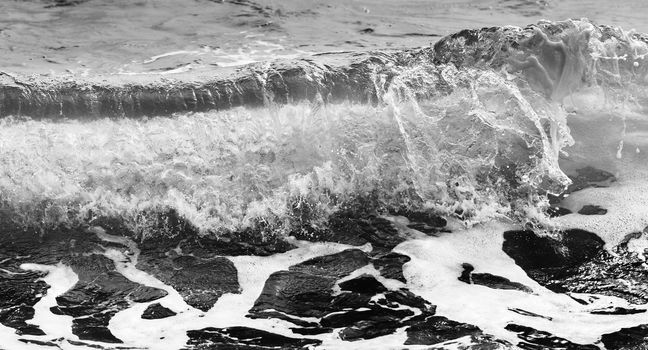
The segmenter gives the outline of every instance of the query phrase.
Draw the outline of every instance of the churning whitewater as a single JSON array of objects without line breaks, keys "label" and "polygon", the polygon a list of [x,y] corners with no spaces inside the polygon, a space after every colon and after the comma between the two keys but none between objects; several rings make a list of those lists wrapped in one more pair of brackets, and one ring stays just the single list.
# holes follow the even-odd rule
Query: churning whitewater
[{"label": "churning whitewater", "polygon": [[4,74],[0,97],[0,349],[121,349],[347,349],[648,349],[648,147],[648,35],[581,20],[545,21],[523,28],[511,26],[462,31],[443,37],[430,48],[323,54],[256,63],[237,69],[193,76],[184,72],[166,80],[155,74],[80,76],[75,80]]}]

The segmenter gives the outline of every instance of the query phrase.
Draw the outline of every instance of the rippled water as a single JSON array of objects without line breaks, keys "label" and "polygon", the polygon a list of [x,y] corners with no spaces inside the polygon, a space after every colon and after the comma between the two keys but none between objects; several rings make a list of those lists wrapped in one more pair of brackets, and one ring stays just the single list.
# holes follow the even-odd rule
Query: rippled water
[{"label": "rippled water", "polygon": [[176,0],[79,0],[42,0],[12,1],[0,3],[0,47],[3,51],[3,71],[31,74],[63,73],[88,74],[99,72],[167,72],[202,67],[224,66],[277,57],[306,56],[315,52],[400,48],[427,46],[442,36],[468,28],[511,25],[524,26],[542,19],[559,20],[587,17],[595,22],[648,32],[645,15],[648,4],[641,0],[627,0],[613,4],[606,0],[505,0],[467,1],[459,0],[417,1],[357,1],[195,0],[186,1],[179,7]]}]

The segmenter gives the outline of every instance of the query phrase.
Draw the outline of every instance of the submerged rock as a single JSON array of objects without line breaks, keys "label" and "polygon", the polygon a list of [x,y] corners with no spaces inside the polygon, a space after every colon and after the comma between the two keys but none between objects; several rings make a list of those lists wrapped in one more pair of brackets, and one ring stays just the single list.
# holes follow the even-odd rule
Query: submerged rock
[{"label": "submerged rock", "polygon": [[406,329],[407,337],[405,345],[432,345],[470,335],[471,336],[481,335],[482,331],[478,327],[471,325],[453,321],[441,316],[429,316],[424,321],[411,326]]},{"label": "submerged rock", "polygon": [[110,318],[119,311],[129,307],[132,302],[146,302],[166,296],[166,291],[140,285],[129,280],[116,271],[113,261],[97,253],[104,250],[101,240],[94,234],[81,229],[52,230],[42,235],[39,231],[21,230],[11,230],[7,224],[0,236],[0,267],[5,270],[0,272],[0,294],[4,297],[0,301],[0,323],[17,329],[19,334],[44,335],[41,329],[25,322],[34,316],[33,306],[47,291],[49,287],[38,278],[45,277],[45,273],[20,270],[20,265],[24,263],[55,265],[61,262],[71,267],[79,277],[79,281],[72,289],[56,298],[58,305],[51,312],[73,316],[73,333],[83,339],[118,343],[119,339],[115,338],[107,328]]},{"label": "submerged rock", "polygon": [[375,306],[368,310],[357,311],[353,310],[342,313],[338,313],[326,316],[321,321],[321,325],[325,327],[336,328],[343,328],[339,334],[342,340],[352,341],[362,339],[369,339],[393,333],[398,328],[403,326],[401,322],[404,319],[413,316],[414,312],[408,309],[400,310],[379,307]]},{"label": "submerged rock", "polygon": [[[44,335],[43,331],[37,326],[26,322],[33,318],[35,311],[33,307],[47,291],[50,287],[44,282],[38,280],[45,275],[39,272],[32,272],[20,271],[16,266],[10,267],[5,260],[0,266],[4,270],[0,270],[0,324],[16,329],[16,334],[35,335]],[[4,272],[6,271],[16,273],[16,274]]]},{"label": "submerged rock", "polygon": [[[144,240],[139,246],[141,250],[137,262],[137,268],[149,273],[164,283],[173,287],[183,298],[185,302],[191,306],[203,311],[209,310],[224,293],[240,293],[237,270],[230,260],[221,256],[225,251],[231,253],[232,245],[228,246],[219,244],[219,240],[206,236],[202,236],[190,225],[183,220],[174,212],[170,212],[164,221],[166,228],[170,228],[175,235],[165,235]],[[240,249],[243,243],[236,245]],[[248,251],[236,251],[244,254]]]},{"label": "submerged rock", "polygon": [[550,349],[583,350],[598,350],[600,347],[593,345],[585,345],[573,343],[563,338],[557,337],[547,332],[541,331],[528,327],[515,324],[508,324],[504,329],[517,333],[518,338],[524,341],[517,344],[519,348],[533,350]]},{"label": "submerged rock", "polygon": [[433,236],[437,235],[441,232],[448,232],[450,231],[446,228],[447,220],[430,212],[418,212],[407,210],[401,210],[393,212],[393,215],[400,215],[406,217],[410,222],[407,226],[413,229],[424,233],[427,235]]},{"label": "submerged rock", "polygon": [[384,278],[387,278],[397,280],[401,282],[406,283],[406,279],[403,274],[403,265],[411,260],[411,258],[405,255],[397,253],[391,252],[384,255],[380,255],[374,258],[372,262],[374,266],[380,273]]},{"label": "submerged rock", "polygon": [[212,349],[279,349],[300,349],[320,344],[321,340],[304,338],[292,338],[276,334],[261,330],[245,327],[239,327],[219,328],[210,327],[199,330],[191,330],[187,332],[189,339],[187,343],[187,349],[199,349],[203,350]]},{"label": "submerged rock", "polygon": [[58,306],[53,308],[52,312],[74,317],[72,332],[82,340],[90,340],[111,343],[121,343],[121,341],[112,334],[108,328],[109,321],[116,313],[129,307],[132,302],[147,302],[161,298],[167,295],[167,291],[138,284],[129,280],[116,271],[113,261],[101,255],[93,254],[76,256],[70,259],[70,265],[80,278],[77,284],[70,290],[56,298]]},{"label": "submerged rock", "polygon": [[144,311],[141,317],[143,319],[160,319],[175,316],[177,313],[163,306],[159,303],[155,303],[148,306]]},{"label": "submerged rock", "polygon": [[475,284],[484,286],[495,289],[501,289],[516,290],[528,293],[534,292],[529,287],[517,282],[513,282],[506,278],[488,273],[474,273],[474,268],[471,264],[465,263],[462,266],[464,270],[458,279],[463,282],[470,284]]},{"label": "submerged rock", "polygon": [[616,181],[616,177],[612,173],[589,166],[576,170],[576,175],[569,177],[572,179],[572,183],[568,189],[569,193],[574,192],[589,187],[609,187],[612,183]]},{"label": "submerged rock", "polygon": [[308,229],[307,225],[303,232],[294,234],[297,238],[312,241],[316,241],[333,242],[357,246],[371,243],[375,253],[381,252],[386,253],[406,239],[400,234],[391,221],[371,214],[363,215],[357,212],[344,211],[333,214],[328,220],[327,229]]},{"label": "submerged rock", "polygon": [[229,259],[222,257],[217,257],[210,259],[202,259],[187,255],[183,255],[170,259],[146,259],[137,264],[141,269],[150,273],[179,292],[187,304],[203,311],[208,311],[224,293],[240,293],[237,270],[234,265]]},{"label": "submerged rock", "polygon": [[339,286],[342,291],[346,291],[365,294],[377,295],[375,294],[386,292],[387,288],[383,286],[383,284],[377,281],[375,277],[367,274],[365,274],[355,278],[339,283]]},{"label": "submerged rock", "polygon": [[578,212],[578,214],[585,215],[604,215],[607,213],[607,209],[605,209],[599,206],[595,205],[584,205]]},{"label": "submerged rock", "polygon": [[[359,250],[352,249],[335,254],[314,258],[290,267],[287,271],[280,271],[272,274],[268,279],[262,293],[257,300],[248,317],[275,317],[291,322],[301,327],[290,328],[296,333],[306,335],[336,332],[342,340],[351,341],[369,339],[394,333],[398,328],[411,327],[411,336],[408,344],[432,344],[431,334],[438,331],[435,339],[439,342],[464,336],[468,334],[481,334],[479,328],[442,318],[427,319],[435,314],[436,307],[407,289],[389,290],[375,276],[364,274],[351,279],[339,281],[354,271],[372,262],[371,258],[365,253]],[[402,264],[410,258],[393,252],[374,259],[373,264],[379,261],[385,264],[381,265],[381,274],[390,269],[402,276]],[[317,322],[305,321],[301,317],[317,318]],[[450,327],[458,328],[451,332]],[[427,331],[427,335],[419,334]]]},{"label": "submerged rock", "polygon": [[22,263],[56,264],[58,260],[56,244],[49,244],[52,236],[42,236],[38,233],[20,230],[3,222],[3,228],[0,233],[0,324],[16,329],[16,334],[33,335],[44,335],[43,331],[37,326],[26,322],[33,318],[35,311],[33,307],[47,292],[49,286],[40,279],[47,274],[43,272],[21,270]]}]

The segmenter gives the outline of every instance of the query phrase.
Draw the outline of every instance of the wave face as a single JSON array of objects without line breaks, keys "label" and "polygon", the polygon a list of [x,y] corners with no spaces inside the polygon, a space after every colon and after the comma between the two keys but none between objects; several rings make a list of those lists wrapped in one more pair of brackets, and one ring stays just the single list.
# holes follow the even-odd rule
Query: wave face
[{"label": "wave face", "polygon": [[[477,222],[496,216],[531,218],[547,202],[546,193],[558,194],[571,182],[565,173],[572,164],[605,159],[580,145],[595,142],[593,133],[570,129],[570,119],[589,131],[612,110],[622,122],[638,120],[646,100],[646,37],[609,27],[598,27],[586,21],[544,22],[524,29],[511,27],[464,31],[441,40],[433,48],[368,58],[343,68],[309,62],[316,69],[276,70],[262,74],[255,66],[253,78],[225,79],[231,95],[219,94],[223,100],[240,101],[219,107],[174,103],[175,109],[155,109],[117,119],[112,111],[102,118],[101,108],[84,118],[78,106],[89,106],[98,98],[79,81],[62,95],[60,89],[31,105],[43,107],[73,93],[76,98],[53,119],[36,107],[33,120],[26,109],[0,120],[0,196],[3,212],[23,225],[47,227],[91,222],[99,217],[120,216],[137,232],[144,235],[158,213],[173,210],[203,232],[230,232],[258,226],[285,233],[308,228],[325,228],[328,216],[344,210],[383,212],[431,209],[461,217],[467,222]],[[22,84],[14,98],[1,100],[15,107],[20,99],[29,100],[35,90]],[[166,89],[150,87],[147,103],[154,103]],[[623,135],[610,137],[614,144],[632,133],[625,130]],[[47,83],[39,82],[39,94],[48,89]],[[219,87],[217,80],[201,86]],[[253,96],[252,102],[239,96]]]}]

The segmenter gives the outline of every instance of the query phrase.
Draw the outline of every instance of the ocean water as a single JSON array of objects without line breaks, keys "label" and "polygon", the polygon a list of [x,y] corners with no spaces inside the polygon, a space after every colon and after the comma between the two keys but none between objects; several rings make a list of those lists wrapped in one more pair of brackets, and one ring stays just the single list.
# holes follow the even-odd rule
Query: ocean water
[{"label": "ocean water", "polygon": [[[380,217],[404,240],[387,250],[410,258],[402,267],[405,281],[385,277],[376,264],[368,264],[337,280],[335,286],[363,275],[372,276],[390,291],[408,290],[435,305],[437,315],[478,327],[502,348],[522,348],[520,335],[509,330],[511,324],[525,325],[574,343],[606,348],[601,336],[648,323],[645,313],[592,313],[605,308],[646,309],[644,282],[623,275],[610,277],[640,295],[634,299],[592,287],[563,291],[552,288],[504,251],[506,231],[527,229],[562,242],[564,231],[578,229],[597,234],[611,258],[618,258],[620,245],[634,261],[633,270],[645,276],[648,220],[648,36],[648,3],[641,1],[538,1],[516,0],[461,1],[184,1],[152,1],[45,0],[0,2],[0,46],[5,64],[0,69],[0,232],[37,232],[42,239],[52,232],[83,230],[96,246],[82,254],[106,257],[116,273],[131,282],[166,291],[157,301],[178,315],[152,321],[139,317],[152,302],[129,302],[109,317],[107,330],[128,348],[165,349],[205,349],[188,345],[188,330],[244,326],[299,339],[289,319],[248,317],[270,276],[305,261],[355,248],[370,255],[381,250],[375,241],[360,245],[318,237],[332,227],[333,219]],[[239,293],[226,292],[206,311],[189,304],[181,289],[138,264],[143,245],[184,234],[222,239],[285,240],[295,249],[267,254],[212,254],[229,259],[236,270]],[[49,289],[37,296],[27,323],[39,326],[46,335],[23,334],[0,312],[0,349],[42,349],[45,341],[63,349],[116,348],[75,329],[78,315],[56,313],[63,296],[86,278],[69,259],[57,256],[34,260],[2,241],[2,279],[11,283],[12,276],[38,270]],[[404,325],[388,334],[352,342],[342,339],[338,330],[306,337],[320,342],[315,348],[403,348],[408,335]],[[461,282],[462,264],[526,286],[530,293]],[[408,213],[425,213],[445,219],[444,230],[427,235]],[[474,338],[462,337],[433,345],[437,348],[487,348]],[[594,168],[604,178],[583,180],[582,170]],[[606,210],[601,216],[580,214],[587,205]],[[548,215],[554,207],[570,210],[566,216]],[[6,310],[20,303],[3,296]],[[301,321],[320,322],[316,317],[293,316]],[[192,257],[178,245],[174,254]],[[405,348],[431,348],[416,343]]]}]

